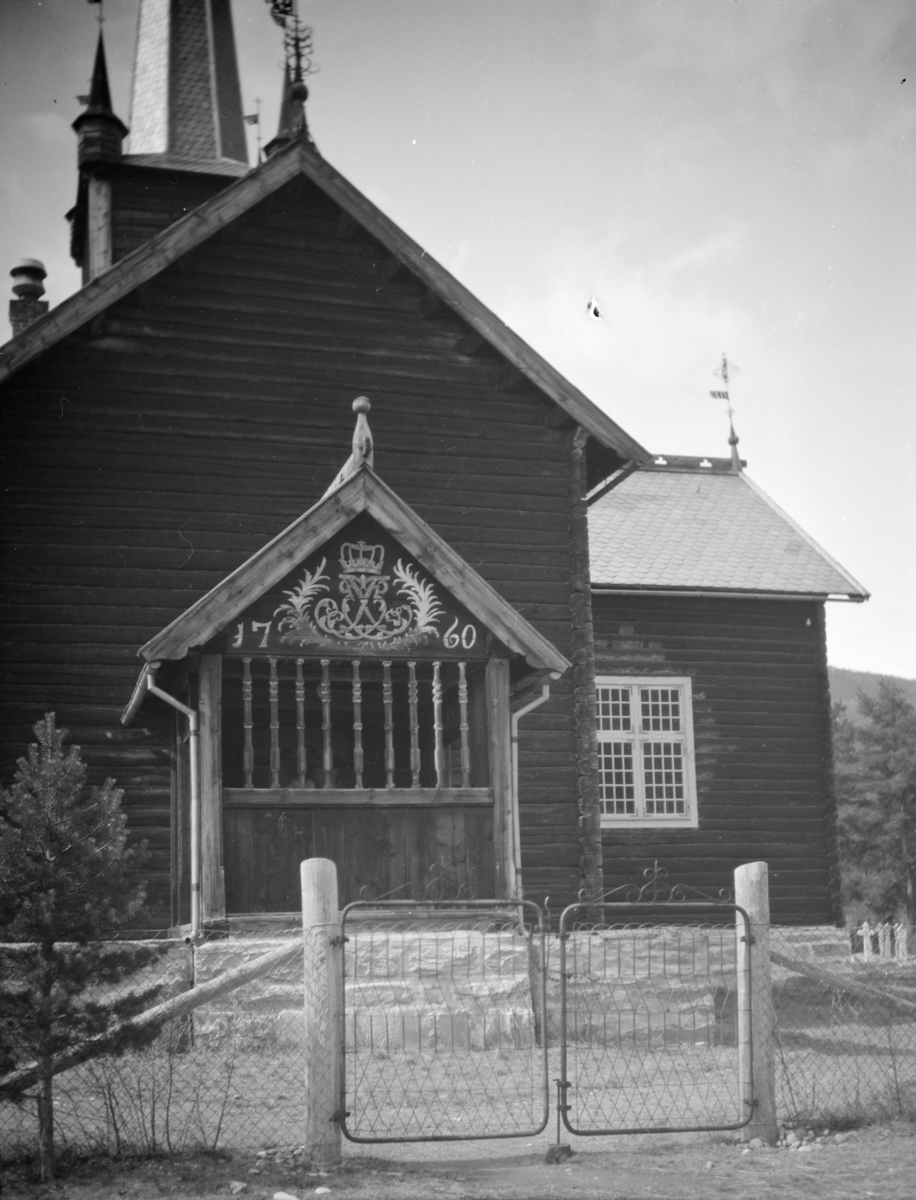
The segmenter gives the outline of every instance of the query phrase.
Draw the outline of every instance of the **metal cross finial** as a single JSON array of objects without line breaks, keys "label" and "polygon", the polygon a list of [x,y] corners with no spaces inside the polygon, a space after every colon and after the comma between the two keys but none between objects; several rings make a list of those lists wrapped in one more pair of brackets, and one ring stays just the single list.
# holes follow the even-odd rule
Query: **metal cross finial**
[{"label": "metal cross finial", "polygon": [[734,430],[733,413],[729,391],[729,372],[733,375],[738,373],[738,367],[734,363],[729,364],[726,354],[723,350],[721,365],[712,373],[717,377],[721,378],[725,386],[724,390],[712,390],[709,395],[713,398],[726,400],[729,423],[729,436],[728,440],[731,451],[731,461],[732,469],[737,475],[741,469],[741,464],[737,448],[739,439]]},{"label": "metal cross finial", "polygon": [[312,73],[312,28],[303,23],[298,14],[298,0],[264,0],[269,4],[272,18],[284,31],[284,46],[286,57],[286,64],[294,84],[299,89],[295,99],[302,100],[307,99],[308,94],[303,81],[305,75]]}]

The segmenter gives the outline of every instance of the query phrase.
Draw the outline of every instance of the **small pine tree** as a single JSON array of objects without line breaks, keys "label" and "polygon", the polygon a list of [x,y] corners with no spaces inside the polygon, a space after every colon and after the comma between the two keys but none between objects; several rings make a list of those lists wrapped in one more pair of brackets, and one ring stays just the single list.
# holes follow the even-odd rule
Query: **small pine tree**
[{"label": "small pine tree", "polygon": [[[121,1022],[145,1010],[159,991],[158,986],[114,995],[115,984],[153,962],[160,952],[157,946],[106,941],[140,911],[145,889],[130,877],[139,856],[126,848],[126,819],[120,808],[122,793],[109,779],[99,789],[86,787],[86,769],[77,747],[62,749],[66,731],[57,729],[54,714],[49,714],[33,728],[38,740],[19,761],[12,788],[0,790],[0,974],[4,980],[0,1018],[0,1073],[28,1063],[38,1063],[40,1077],[37,1096],[39,1159],[42,1180],[54,1175],[53,1073],[55,1056],[100,1035],[112,1035],[107,1048],[115,1054],[153,1039],[156,1030],[126,1034],[117,1030]],[[2,1098],[19,1099],[22,1091],[10,1084],[0,1088]]]}]

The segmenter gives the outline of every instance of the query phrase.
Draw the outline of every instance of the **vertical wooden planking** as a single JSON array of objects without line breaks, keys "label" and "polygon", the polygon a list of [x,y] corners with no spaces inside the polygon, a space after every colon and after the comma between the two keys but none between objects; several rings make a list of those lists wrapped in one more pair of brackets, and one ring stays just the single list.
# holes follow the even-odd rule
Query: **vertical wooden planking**
[{"label": "vertical wooden planking", "polygon": [[322,674],[319,692],[322,708],[323,754],[323,786],[328,789],[331,785],[333,767],[331,703],[330,659],[321,659]]},{"label": "vertical wooden planking", "polygon": [[353,714],[354,758],[355,789],[363,789],[363,778],[364,758],[362,736],[363,729],[362,718],[362,688],[360,676],[360,660],[354,660],[352,664],[352,692]]},{"label": "vertical wooden planking", "polygon": [[488,718],[490,777],[494,800],[493,832],[497,898],[515,898],[514,893],[516,887],[513,844],[514,823],[512,787],[509,693],[509,662],[505,659],[490,658],[486,668],[486,679]]},{"label": "vertical wooden planking", "polygon": [[416,672],[416,662],[410,661],[408,665],[408,685],[410,736],[411,740],[410,761],[412,777],[411,788],[420,788],[420,758],[419,735],[418,706],[418,688]]},{"label": "vertical wooden planking", "polygon": [[459,679],[458,689],[459,709],[460,755],[462,787],[467,789],[470,785],[470,761],[468,711],[468,690],[466,674],[466,664],[463,660],[458,662]]},{"label": "vertical wooden planking", "polygon": [[391,661],[386,659],[383,663],[383,693],[384,715],[386,788],[394,788],[394,756],[393,733],[393,693],[391,673]]},{"label": "vertical wooden planking", "polygon": [[434,661],[433,666],[432,689],[434,741],[434,762],[436,781],[436,787],[447,786],[449,781],[446,777],[444,762],[442,708],[441,662]]},{"label": "vertical wooden planking", "polygon": [[300,787],[306,787],[307,767],[307,762],[305,740],[305,688],[303,674],[304,659],[300,658],[296,660],[296,678],[295,689],[297,724],[297,776]]},{"label": "vertical wooden planking", "polygon": [[201,872],[201,916],[203,923],[225,918],[225,889],[223,867],[222,767],[221,712],[222,660],[221,655],[203,654],[200,661],[199,690],[200,736]]},{"label": "vertical wooden planking", "polygon": [[269,657],[269,693],[270,715],[270,771],[272,788],[279,788],[280,784],[279,710],[279,687],[276,657]]},{"label": "vertical wooden planking", "polygon": [[246,656],[243,660],[243,679],[242,683],[243,697],[243,703],[244,749],[243,754],[245,785],[248,789],[253,787],[253,771],[254,763],[253,740],[253,694],[251,670],[251,658]]}]

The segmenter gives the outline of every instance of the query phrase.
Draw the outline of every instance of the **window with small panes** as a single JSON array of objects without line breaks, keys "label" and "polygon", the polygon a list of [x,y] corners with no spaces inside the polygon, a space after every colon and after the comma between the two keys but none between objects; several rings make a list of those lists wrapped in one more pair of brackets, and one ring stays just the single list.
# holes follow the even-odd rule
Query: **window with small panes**
[{"label": "window with small panes", "polygon": [[691,687],[689,678],[627,678],[599,677],[596,681],[596,722],[601,820],[603,827],[639,826],[695,827],[697,822]]}]

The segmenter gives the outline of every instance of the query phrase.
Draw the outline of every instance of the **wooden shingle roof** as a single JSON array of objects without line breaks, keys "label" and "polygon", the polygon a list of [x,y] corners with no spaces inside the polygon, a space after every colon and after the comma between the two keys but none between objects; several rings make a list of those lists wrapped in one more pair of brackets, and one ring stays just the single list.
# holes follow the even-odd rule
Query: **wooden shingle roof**
[{"label": "wooden shingle roof", "polygon": [[638,469],[593,501],[589,511],[591,575],[593,588],[674,591],[719,591],[729,593],[866,599],[869,593],[745,475],[721,469],[718,463],[708,469]]}]

